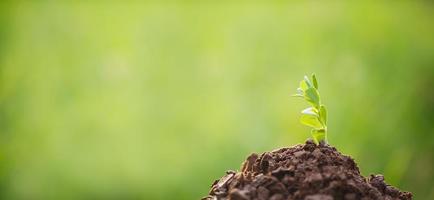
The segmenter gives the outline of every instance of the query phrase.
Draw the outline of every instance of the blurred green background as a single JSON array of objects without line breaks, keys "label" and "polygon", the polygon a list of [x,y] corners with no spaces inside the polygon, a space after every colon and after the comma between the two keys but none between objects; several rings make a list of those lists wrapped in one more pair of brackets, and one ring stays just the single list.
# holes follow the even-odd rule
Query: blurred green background
[{"label": "blurred green background", "polygon": [[3,1],[0,5],[0,199],[198,199],[208,192],[210,184],[228,169],[237,169],[249,153],[266,151],[303,142],[309,137],[309,129],[298,123],[299,112],[307,106],[303,101],[290,97],[304,74],[317,73],[322,97],[329,110],[329,141],[341,151],[354,157],[364,175],[383,173],[389,183],[414,193],[417,199],[434,199],[434,5],[427,1],[403,1],[392,3],[356,2],[346,3],[314,1],[285,3],[281,1],[200,3],[141,3],[132,1],[56,2]]}]

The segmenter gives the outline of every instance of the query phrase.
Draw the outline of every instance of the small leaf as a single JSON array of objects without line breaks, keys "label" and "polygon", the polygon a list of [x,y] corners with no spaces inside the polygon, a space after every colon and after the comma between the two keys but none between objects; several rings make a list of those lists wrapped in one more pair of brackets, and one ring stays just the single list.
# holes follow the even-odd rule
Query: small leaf
[{"label": "small leaf", "polygon": [[318,110],[313,107],[311,107],[304,109],[302,112],[302,114],[313,115],[317,117],[319,117],[319,115]]},{"label": "small leaf", "polygon": [[303,91],[303,92],[309,88],[309,85],[308,84],[305,80],[301,80],[303,81],[300,81],[300,85],[299,89]]},{"label": "small leaf", "polygon": [[306,100],[314,106],[314,107],[319,108],[320,104],[320,99],[318,91],[314,88],[310,88],[306,90],[305,93]]},{"label": "small leaf", "polygon": [[323,139],[326,143],[328,141],[325,141],[326,139],[326,133],[324,129],[313,129],[311,132],[313,138],[315,143],[318,144],[319,144],[319,142],[323,141]]},{"label": "small leaf", "polygon": [[327,123],[327,111],[324,105],[321,105],[320,108],[319,112],[321,117],[322,122],[323,120],[324,125],[328,124]]},{"label": "small leaf", "polygon": [[316,89],[318,89],[318,84],[317,79],[315,74],[313,74],[311,75],[313,84]]},{"label": "small leaf", "polygon": [[305,125],[318,129],[323,128],[323,126],[319,120],[318,117],[318,115],[314,114],[309,114],[303,113],[300,119],[300,122]]},{"label": "small leaf", "polygon": [[297,88],[297,93],[292,95],[294,97],[302,97],[303,99],[304,95],[304,91],[300,88]]},{"label": "small leaf", "polygon": [[297,88],[297,92],[300,94],[304,94],[304,90],[300,88]]},{"label": "small leaf", "polygon": [[311,82],[307,76],[304,76],[304,79],[308,87],[309,88],[313,87],[312,83]]}]

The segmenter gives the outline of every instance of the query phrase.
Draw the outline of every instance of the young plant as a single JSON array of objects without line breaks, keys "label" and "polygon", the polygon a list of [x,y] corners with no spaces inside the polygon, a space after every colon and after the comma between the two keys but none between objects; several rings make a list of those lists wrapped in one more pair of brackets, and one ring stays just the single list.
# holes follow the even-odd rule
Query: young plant
[{"label": "young plant", "polygon": [[325,106],[321,102],[320,95],[318,91],[318,82],[314,73],[313,75],[312,73],[311,80],[306,76],[304,78],[300,83],[300,85],[297,89],[297,94],[293,95],[293,96],[302,98],[308,102],[311,106],[311,107],[305,109],[300,113],[302,114],[300,120],[301,123],[308,126],[312,128],[311,132],[313,139],[316,144],[323,143],[327,144],[327,112]]}]

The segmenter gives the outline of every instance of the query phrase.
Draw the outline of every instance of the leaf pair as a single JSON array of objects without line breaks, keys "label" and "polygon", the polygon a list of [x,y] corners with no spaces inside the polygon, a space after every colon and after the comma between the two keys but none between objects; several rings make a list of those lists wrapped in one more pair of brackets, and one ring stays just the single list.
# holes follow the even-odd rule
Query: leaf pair
[{"label": "leaf pair", "polygon": [[301,112],[302,114],[300,120],[302,124],[309,126],[316,129],[320,129],[324,127],[324,125],[320,119],[320,115],[318,110],[317,109],[313,107],[310,107],[305,109]]},{"label": "leaf pair", "polygon": [[327,128],[327,112],[325,106],[321,104],[320,97],[318,90],[318,82],[315,75],[313,73],[310,80],[306,75],[300,83],[298,90],[297,88],[298,93],[292,96],[300,97],[307,101],[307,102],[313,106],[303,110],[300,120],[301,123],[308,126],[313,128],[311,132],[315,143],[319,144],[322,141],[327,142],[326,136]]},{"label": "leaf pair", "polygon": [[307,101],[313,106],[319,109],[320,105],[320,96],[318,90],[318,83],[315,75],[314,74],[310,77],[312,77],[312,82],[306,75],[304,78],[300,83],[299,89],[298,87],[297,90],[298,93],[292,96],[300,97],[304,98]]}]

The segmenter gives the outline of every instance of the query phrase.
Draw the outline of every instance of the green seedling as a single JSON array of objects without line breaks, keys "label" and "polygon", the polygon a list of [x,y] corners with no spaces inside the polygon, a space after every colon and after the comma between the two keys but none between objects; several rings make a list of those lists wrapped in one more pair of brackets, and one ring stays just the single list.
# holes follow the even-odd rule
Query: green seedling
[{"label": "green seedling", "polygon": [[293,96],[302,98],[312,106],[303,110],[301,113],[302,114],[300,120],[301,123],[308,126],[312,128],[311,132],[313,139],[316,144],[323,143],[327,143],[327,112],[325,106],[321,102],[320,95],[318,89],[318,82],[314,73],[312,75],[310,80],[306,75],[300,83],[300,85],[297,89],[297,94],[293,95]]}]

